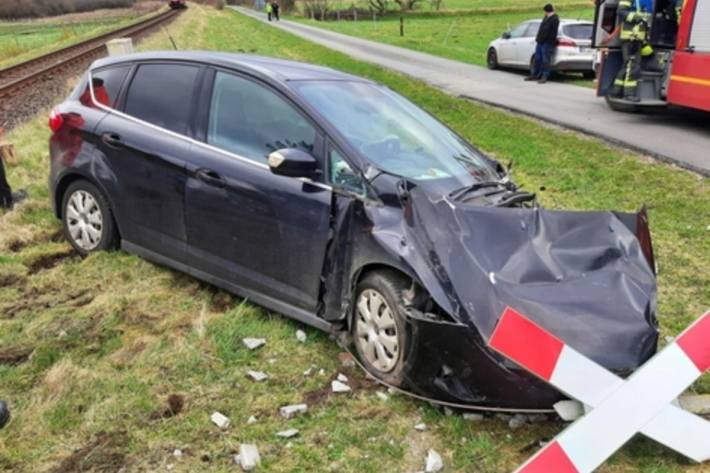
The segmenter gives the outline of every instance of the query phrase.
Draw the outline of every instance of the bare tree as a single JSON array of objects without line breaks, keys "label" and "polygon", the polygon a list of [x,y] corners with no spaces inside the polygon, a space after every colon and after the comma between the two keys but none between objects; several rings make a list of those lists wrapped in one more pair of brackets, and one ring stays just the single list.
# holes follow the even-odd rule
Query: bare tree
[{"label": "bare tree", "polygon": [[387,11],[389,3],[389,0],[368,0],[368,6],[373,10],[379,14],[383,14]]},{"label": "bare tree", "polygon": [[331,5],[331,0],[303,0],[304,15],[311,18],[317,18],[321,20],[325,20],[330,9]]}]

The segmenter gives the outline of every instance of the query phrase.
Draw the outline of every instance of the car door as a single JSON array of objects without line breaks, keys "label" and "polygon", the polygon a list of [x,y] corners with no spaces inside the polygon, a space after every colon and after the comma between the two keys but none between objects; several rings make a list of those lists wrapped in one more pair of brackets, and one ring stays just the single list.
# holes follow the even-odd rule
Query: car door
[{"label": "car door", "polygon": [[504,65],[511,66],[519,65],[518,52],[518,47],[523,36],[528,27],[528,22],[524,22],[515,27],[509,34],[509,38],[501,38],[500,56],[499,63]]},{"label": "car door", "polygon": [[185,136],[193,111],[193,97],[200,68],[194,65],[163,63],[144,63],[136,66],[118,113],[109,113],[97,128],[98,144],[109,163],[116,189],[113,203],[120,222],[123,241],[136,245],[184,263],[186,235],[183,206],[186,177],[185,165],[190,146]]},{"label": "car door", "polygon": [[535,40],[540,26],[541,21],[532,21],[528,23],[527,27],[521,37],[519,38],[516,50],[516,63],[525,68],[531,66],[532,61],[531,60],[535,54],[536,44]]},{"label": "car door", "polygon": [[299,148],[321,158],[323,138],[315,126],[286,97],[267,85],[251,78],[227,71],[215,70],[213,75],[211,92],[204,99],[208,108],[204,123],[204,145],[194,144],[188,170],[185,205],[188,243],[192,267],[240,287],[244,296],[253,293],[272,298],[307,311],[314,311],[318,304],[324,258],[329,237],[332,199],[330,187],[320,182],[274,175],[267,166],[267,157],[272,151],[285,148]]}]

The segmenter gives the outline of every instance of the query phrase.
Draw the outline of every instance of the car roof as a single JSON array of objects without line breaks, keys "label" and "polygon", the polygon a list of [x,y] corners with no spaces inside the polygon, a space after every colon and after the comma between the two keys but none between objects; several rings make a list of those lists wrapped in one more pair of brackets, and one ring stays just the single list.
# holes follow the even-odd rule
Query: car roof
[{"label": "car roof", "polygon": [[[561,19],[560,22],[561,25],[579,24],[584,25],[593,25],[593,22],[586,20]],[[533,20],[528,20],[522,23],[539,23],[543,20],[537,19],[531,19]]]},{"label": "car roof", "polygon": [[348,74],[326,67],[294,61],[247,54],[238,54],[208,51],[155,51],[151,52],[137,53],[108,57],[96,61],[92,64],[91,69],[127,62],[148,61],[189,61],[235,69],[260,75],[281,82],[312,80],[372,82],[364,78]]}]

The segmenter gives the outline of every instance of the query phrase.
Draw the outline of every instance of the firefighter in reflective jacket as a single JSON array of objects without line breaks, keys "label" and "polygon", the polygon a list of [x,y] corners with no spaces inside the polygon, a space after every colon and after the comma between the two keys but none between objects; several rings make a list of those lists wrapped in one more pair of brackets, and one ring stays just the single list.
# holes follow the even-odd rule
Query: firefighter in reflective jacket
[{"label": "firefighter in reflective jacket", "polygon": [[614,83],[613,95],[635,102],[641,101],[638,95],[638,85],[641,75],[642,57],[653,55],[653,49],[647,42],[649,34],[649,26],[650,13],[640,6],[639,0],[620,0],[618,11],[618,18],[620,25],[620,37],[622,44],[623,65]]}]

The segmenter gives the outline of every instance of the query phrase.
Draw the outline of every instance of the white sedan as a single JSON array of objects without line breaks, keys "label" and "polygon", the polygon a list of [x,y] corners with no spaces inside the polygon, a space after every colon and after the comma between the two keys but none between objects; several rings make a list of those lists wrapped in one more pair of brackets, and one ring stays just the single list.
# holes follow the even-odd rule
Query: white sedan
[{"label": "white sedan", "polygon": [[[591,46],[592,42],[593,22],[574,20],[561,20],[555,54],[552,60],[552,69],[561,72],[581,72],[588,78],[594,78],[594,65],[595,53]],[[529,70],[534,62],[536,44],[535,39],[542,20],[530,20],[522,23],[490,43],[487,55],[487,63],[489,68],[494,69],[501,67],[505,67]]]}]

